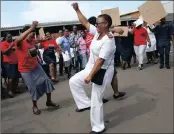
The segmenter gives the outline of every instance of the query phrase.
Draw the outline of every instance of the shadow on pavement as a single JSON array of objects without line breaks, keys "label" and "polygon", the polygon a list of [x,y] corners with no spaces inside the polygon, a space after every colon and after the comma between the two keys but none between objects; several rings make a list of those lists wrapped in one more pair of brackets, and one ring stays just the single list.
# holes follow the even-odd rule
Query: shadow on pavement
[{"label": "shadow on pavement", "polygon": [[108,120],[110,120],[108,124],[106,124],[107,126],[107,128],[112,128],[118,126],[120,124],[125,122],[126,121],[132,120],[136,117],[142,115],[143,115],[155,109],[157,101],[156,98],[156,94],[149,92],[142,88],[139,88],[138,84],[128,88],[124,90],[127,94],[127,96],[131,96],[130,97],[134,94],[138,92],[141,92],[145,94],[151,94],[152,98],[142,97],[137,96],[136,99],[137,103],[136,104],[132,104],[121,108],[106,115],[105,114],[105,119]]}]

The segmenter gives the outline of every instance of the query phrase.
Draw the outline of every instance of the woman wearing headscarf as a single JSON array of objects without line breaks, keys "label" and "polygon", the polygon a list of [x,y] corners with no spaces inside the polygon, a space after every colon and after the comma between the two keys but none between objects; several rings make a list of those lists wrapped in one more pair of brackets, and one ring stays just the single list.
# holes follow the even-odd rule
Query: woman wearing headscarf
[{"label": "woman wearing headscarf", "polygon": [[37,47],[45,49],[44,50],[43,55],[43,59],[45,63],[49,66],[49,70],[51,78],[52,81],[54,82],[58,82],[56,74],[57,74],[57,67],[56,69],[57,65],[55,52],[59,53],[59,50],[58,45],[57,45],[55,40],[53,39],[52,38],[50,33],[48,32],[46,32],[46,37],[44,41],[40,43],[41,44]]},{"label": "woman wearing headscarf", "polygon": [[41,66],[39,65],[37,57],[37,50],[35,46],[36,45],[35,34],[35,28],[37,27],[38,23],[37,21],[34,21],[30,28],[30,26],[25,26],[22,31],[22,34],[16,39],[15,43],[16,51],[18,59],[18,69],[21,74],[22,77],[29,90],[30,94],[32,98],[33,106],[33,112],[36,116],[37,115],[41,114],[41,112],[37,105],[37,101],[45,92],[47,96],[46,106],[50,106],[56,108],[60,107],[59,106],[58,104],[53,103],[51,97],[51,93],[54,89],[53,85],[51,81],[45,73]]},{"label": "woman wearing headscarf", "polygon": [[[94,39],[93,40],[90,47],[90,55],[89,60],[84,70],[83,70],[76,74],[72,77],[71,78],[69,82],[70,88],[71,91],[78,109],[83,109],[87,110],[91,107],[90,117],[91,121],[92,130],[91,133],[100,133],[104,131],[105,129],[103,113],[103,104],[102,97],[103,99],[103,94],[107,86],[107,85],[111,83],[114,72],[114,55],[116,47],[115,48],[115,43],[114,38],[110,38],[106,35],[109,31],[109,29],[112,24],[112,20],[110,16],[105,14],[99,15],[97,19],[96,25],[97,27],[94,26],[90,24],[81,12],[79,8],[77,3],[72,4],[72,5],[77,14],[79,20],[82,24],[90,33],[94,35]],[[91,97],[91,102],[90,100],[87,96],[84,90],[84,86],[85,84],[89,84],[91,80],[93,81]],[[103,80],[101,84],[98,83],[97,80],[93,80],[97,77],[95,73],[100,73],[101,69],[106,71],[101,79],[103,78]]]},{"label": "woman wearing headscarf", "polygon": [[12,35],[10,33],[6,33],[5,37],[5,41],[3,41],[1,45],[1,49],[3,56],[3,67],[5,68],[3,68],[8,79],[7,89],[9,90],[8,94],[10,97],[14,97],[14,92],[15,94],[16,89],[18,86],[19,79],[20,77],[20,73],[18,71],[18,60],[15,50],[14,44],[12,40]]},{"label": "woman wearing headscarf", "polygon": [[138,63],[138,69],[142,70],[143,68],[144,53],[146,48],[147,42],[149,42],[149,48],[151,45],[151,43],[146,29],[142,26],[143,22],[143,20],[139,19],[135,22],[135,26],[132,31],[132,32],[134,36],[134,49],[137,57]]},{"label": "woman wearing headscarf", "polygon": [[[149,48],[149,44],[148,46],[149,42],[147,42],[146,52],[147,60],[148,60],[146,64],[148,64],[152,62],[155,64],[157,64],[156,55],[155,53],[156,49],[156,40],[155,35],[152,31],[152,30],[146,22],[144,22],[144,27],[145,27],[147,31],[151,42],[151,46]],[[154,27],[153,25],[152,27]]]}]

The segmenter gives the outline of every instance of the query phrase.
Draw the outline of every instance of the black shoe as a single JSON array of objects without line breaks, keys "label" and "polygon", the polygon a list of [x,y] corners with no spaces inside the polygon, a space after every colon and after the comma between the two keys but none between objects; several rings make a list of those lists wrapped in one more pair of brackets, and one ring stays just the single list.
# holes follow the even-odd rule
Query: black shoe
[{"label": "black shoe", "polygon": [[160,69],[164,68],[164,65],[160,65],[159,67]]},{"label": "black shoe", "polygon": [[100,134],[104,133],[105,129],[103,131],[99,132],[92,131],[88,134]]},{"label": "black shoe", "polygon": [[165,68],[170,69],[170,66],[168,65],[165,66],[167,67]]},{"label": "black shoe", "polygon": [[103,99],[105,98],[102,99],[103,103],[106,103],[110,100],[106,99]]},{"label": "black shoe", "polygon": [[87,108],[82,109],[78,109],[78,108],[74,111],[78,112],[82,112],[88,110],[90,110],[90,107]]},{"label": "black shoe", "polygon": [[125,96],[127,94],[124,92],[119,92],[119,94],[118,95],[114,94],[113,97],[115,99],[117,99]]}]

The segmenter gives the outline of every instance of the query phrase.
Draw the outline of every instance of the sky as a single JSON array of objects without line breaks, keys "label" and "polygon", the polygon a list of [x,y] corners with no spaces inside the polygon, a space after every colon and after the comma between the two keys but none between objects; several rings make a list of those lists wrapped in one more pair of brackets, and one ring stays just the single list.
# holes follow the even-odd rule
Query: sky
[{"label": "sky", "polygon": [[[33,20],[36,20],[41,23],[59,21],[67,21],[78,20],[75,12],[71,6],[72,2],[74,1],[1,1],[1,27],[21,26],[27,24],[31,24]],[[92,16],[97,16],[101,14],[101,10],[106,9],[112,8],[119,7],[119,9],[120,13],[124,13],[134,11],[146,1],[75,1],[79,3],[79,7],[84,15],[88,18]]]}]

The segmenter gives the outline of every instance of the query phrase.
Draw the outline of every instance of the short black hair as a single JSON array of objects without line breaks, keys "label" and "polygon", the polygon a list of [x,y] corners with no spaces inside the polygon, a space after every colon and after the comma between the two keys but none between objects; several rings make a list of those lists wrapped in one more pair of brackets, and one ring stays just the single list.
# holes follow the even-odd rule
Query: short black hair
[{"label": "short black hair", "polygon": [[109,29],[112,25],[112,18],[107,14],[102,14],[97,17],[101,17],[105,19],[108,23],[108,27]]},{"label": "short black hair", "polygon": [[12,36],[10,32],[6,32],[1,36],[3,37],[1,41],[1,42],[5,41],[8,34],[10,34]]},{"label": "short black hair", "polygon": [[[23,33],[23,32],[27,31],[30,27],[31,26],[28,25],[24,26],[21,32]],[[36,32],[36,30],[31,31],[34,32]]]},{"label": "short black hair", "polygon": [[96,23],[96,19],[98,19],[94,16],[93,16],[89,18],[88,21],[90,24],[95,25]]}]

